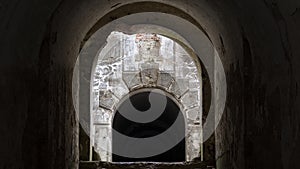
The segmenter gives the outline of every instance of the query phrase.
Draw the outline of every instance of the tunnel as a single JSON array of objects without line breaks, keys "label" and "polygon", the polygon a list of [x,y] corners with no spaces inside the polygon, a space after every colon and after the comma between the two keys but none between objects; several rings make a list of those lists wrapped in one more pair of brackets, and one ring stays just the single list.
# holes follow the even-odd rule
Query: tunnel
[{"label": "tunnel", "polygon": [[[180,118],[180,123],[176,124],[177,132],[171,136],[167,136],[167,140],[160,140],[165,145],[172,144],[168,139],[172,139],[175,137],[185,136],[185,121],[182,113],[178,104],[174,102],[171,98],[160,94],[155,92],[154,98],[160,101],[165,97],[167,97],[167,102],[165,110],[161,114],[157,119],[149,123],[139,123],[128,120],[117,111],[114,117],[113,124],[113,129],[129,137],[139,138],[143,138],[152,137],[165,132],[168,128],[172,126],[177,118]],[[154,156],[142,158],[134,157],[136,158],[128,158],[113,154],[113,162],[174,162],[181,162],[185,161],[185,137],[183,137],[180,142],[169,150],[163,153]],[[149,96],[150,92],[141,92],[131,96],[120,105],[121,108],[125,104],[132,104],[136,109],[140,111],[144,111],[148,110],[152,106],[158,106],[149,104]],[[113,145],[112,143],[113,152],[119,152],[113,149],[117,148],[115,147],[126,149],[123,151],[142,151],[138,148],[134,148],[135,144],[128,144],[125,142],[121,142],[117,135],[113,135]],[[146,113],[154,113],[155,109],[151,109],[151,111]],[[147,145],[145,146],[152,147],[157,145]],[[133,152],[133,154],[139,154],[137,153]],[[127,111],[122,113],[128,113]]]},{"label": "tunnel", "polygon": [[[76,102],[73,98],[73,92],[78,86],[72,86],[74,68],[79,54],[85,44],[94,32],[118,18],[144,12],[153,12],[173,15],[184,19],[203,32],[212,44],[219,56],[225,71],[227,84],[227,100],[221,120],[210,140],[204,144],[204,152],[215,151],[215,156],[208,156],[203,160],[214,160],[215,168],[220,169],[280,169],[299,168],[300,150],[300,132],[299,127],[300,113],[300,50],[299,46],[300,8],[299,0],[191,0],[86,0],[82,1],[66,0],[13,0],[0,2],[0,54],[1,58],[0,65],[1,111],[0,168],[17,169],[62,169],[79,168],[81,163],[79,156],[82,146],[79,142],[79,114],[77,110],[83,108],[76,105],[83,100],[89,100],[89,88],[82,92],[87,97]],[[151,135],[164,129],[155,124],[148,130]],[[116,123],[114,125],[130,125],[119,116],[120,124]],[[103,162],[95,162],[91,168],[97,168]],[[91,79],[90,74],[79,74],[86,79]],[[190,26],[186,26],[180,30],[189,30]],[[211,147],[209,142],[215,142],[215,146]],[[105,37],[99,41],[105,43]],[[184,151],[175,149],[176,153]],[[167,120],[162,124],[170,124]],[[81,63],[89,62],[83,59]],[[190,34],[191,39],[196,36]],[[181,168],[186,168],[184,163]],[[115,161],[127,161],[124,159]],[[145,136],[141,134],[136,137]]]}]

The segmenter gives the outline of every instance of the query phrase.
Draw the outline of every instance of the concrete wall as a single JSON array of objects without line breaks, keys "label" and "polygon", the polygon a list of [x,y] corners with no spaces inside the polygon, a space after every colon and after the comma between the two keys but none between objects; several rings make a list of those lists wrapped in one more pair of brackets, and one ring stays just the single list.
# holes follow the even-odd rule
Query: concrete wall
[{"label": "concrete wall", "polygon": [[[216,136],[218,168],[223,169],[264,168],[281,169],[298,168],[297,161],[300,156],[300,106],[299,91],[298,87],[300,80],[300,50],[299,46],[300,31],[300,2],[296,0],[233,0],[229,1],[221,0],[204,1],[200,0],[166,0],[162,3],[167,3],[181,9],[182,13],[175,10],[170,13],[181,15],[185,18],[190,18],[182,14],[187,13],[193,18],[192,22],[199,22],[219,52],[225,69],[228,89],[226,111],[218,128]],[[37,1],[33,0],[21,1],[0,1],[0,57],[1,94],[0,143],[0,168],[18,169],[23,168],[74,168],[79,157],[72,155],[78,152],[77,144],[78,140],[78,117],[74,110],[72,100],[72,72],[81,43],[89,31],[106,13],[135,0],[128,1],[114,0],[88,0],[84,1],[72,0],[53,0]],[[111,13],[104,20],[100,20],[100,24],[118,17],[121,13]],[[159,10],[172,11],[164,7],[157,8],[147,5],[141,10]],[[127,14],[136,7],[131,7],[129,11],[124,10],[122,15]]]}]

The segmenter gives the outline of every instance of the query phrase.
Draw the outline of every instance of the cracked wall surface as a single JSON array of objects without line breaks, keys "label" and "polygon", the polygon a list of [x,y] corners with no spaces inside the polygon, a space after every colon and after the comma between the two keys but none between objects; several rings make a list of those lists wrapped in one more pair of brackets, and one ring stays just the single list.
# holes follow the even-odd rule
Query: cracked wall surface
[{"label": "cracked wall surface", "polygon": [[178,44],[174,41],[168,38],[155,34],[142,34],[127,35],[120,32],[114,32],[108,37],[107,44],[99,54],[92,82],[93,82],[92,95],[93,99],[91,116],[92,120],[91,136],[93,145],[103,161],[111,161],[111,148],[112,138],[111,133],[112,123],[112,119],[122,99],[133,91],[145,88],[156,88],[161,89],[171,94],[178,103],[185,116],[187,125],[186,132],[186,160],[190,161],[200,156],[201,147],[202,105],[202,85],[201,68],[199,62],[195,62],[193,58]]}]

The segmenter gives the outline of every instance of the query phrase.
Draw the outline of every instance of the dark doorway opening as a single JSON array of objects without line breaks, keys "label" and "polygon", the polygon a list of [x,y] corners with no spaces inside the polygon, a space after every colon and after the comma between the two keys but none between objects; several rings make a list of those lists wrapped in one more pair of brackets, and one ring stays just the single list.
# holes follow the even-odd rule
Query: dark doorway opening
[{"label": "dark doorway opening", "polygon": [[[171,98],[167,96],[167,102],[166,107],[163,113],[155,120],[151,122],[147,123],[137,123],[129,120],[122,116],[117,109],[113,122],[113,129],[129,137],[142,138],[152,137],[156,135],[160,134],[164,132],[171,126],[172,126],[176,119],[180,117],[180,125],[175,126],[178,132],[172,134],[171,139],[175,135],[181,136],[186,131],[181,127],[185,128],[185,122],[183,114],[180,109],[178,105]],[[184,137],[180,142],[171,149],[161,154],[155,156],[144,158],[132,158],[124,157],[114,154],[112,156],[112,162],[138,162],[142,161],[147,162],[181,162],[186,160],[185,139]],[[141,111],[145,111],[149,109],[151,105],[149,102],[149,96],[150,92],[141,92],[131,96],[120,105],[127,104],[131,103],[136,109]],[[112,137],[113,142],[112,147],[114,153],[115,151],[118,144],[123,144],[122,148],[127,151],[131,151],[133,145],[127,145],[127,143],[117,141],[119,140],[115,134],[113,134]],[[155,99],[164,99],[165,96],[159,93],[155,93]],[[160,140],[164,145],[170,144],[170,140]],[[156,145],[148,145],[150,148]]]}]

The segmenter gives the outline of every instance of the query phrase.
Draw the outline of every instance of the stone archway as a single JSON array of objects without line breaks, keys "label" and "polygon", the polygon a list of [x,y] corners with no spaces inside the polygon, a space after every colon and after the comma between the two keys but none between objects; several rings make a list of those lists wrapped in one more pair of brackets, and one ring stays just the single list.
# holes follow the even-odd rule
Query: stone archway
[{"label": "stone archway", "polygon": [[[107,45],[103,48],[99,54],[95,70],[92,81],[93,86],[91,94],[92,98],[91,121],[91,144],[100,155],[102,161],[111,161],[112,123],[112,118],[118,104],[126,94],[130,94],[134,91],[142,89],[157,88],[161,89],[167,92],[180,104],[180,108],[185,117],[186,131],[187,135],[185,141],[185,160],[190,161],[200,156],[201,151],[201,137],[202,97],[201,95],[202,89],[201,65],[193,53],[188,53],[182,46],[171,39],[160,35],[152,34],[137,34],[129,35],[119,32],[112,32],[107,41]],[[153,48],[150,56],[146,55],[149,39],[156,38],[160,39],[161,47]],[[146,37],[145,49],[126,49],[136,46],[136,42],[135,38],[140,38],[144,36]]]}]

